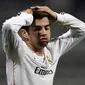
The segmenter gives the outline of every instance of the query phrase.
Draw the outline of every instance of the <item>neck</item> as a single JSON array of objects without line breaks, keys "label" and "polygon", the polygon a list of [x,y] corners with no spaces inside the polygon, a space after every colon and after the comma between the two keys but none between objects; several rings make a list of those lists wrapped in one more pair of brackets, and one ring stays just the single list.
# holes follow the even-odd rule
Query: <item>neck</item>
[{"label": "neck", "polygon": [[30,44],[26,42],[27,46],[35,53],[40,56],[42,56],[44,53],[44,47],[41,47],[37,48]]},{"label": "neck", "polygon": [[40,56],[42,56],[44,53],[44,49],[36,50],[34,48],[33,52]]}]

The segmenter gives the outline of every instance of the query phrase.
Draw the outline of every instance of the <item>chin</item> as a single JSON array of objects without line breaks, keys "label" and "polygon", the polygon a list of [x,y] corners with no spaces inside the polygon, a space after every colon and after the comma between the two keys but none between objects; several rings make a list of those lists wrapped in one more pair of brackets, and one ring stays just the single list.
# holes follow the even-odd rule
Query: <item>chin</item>
[{"label": "chin", "polygon": [[43,47],[46,47],[48,43],[49,42],[45,42],[38,44]]}]

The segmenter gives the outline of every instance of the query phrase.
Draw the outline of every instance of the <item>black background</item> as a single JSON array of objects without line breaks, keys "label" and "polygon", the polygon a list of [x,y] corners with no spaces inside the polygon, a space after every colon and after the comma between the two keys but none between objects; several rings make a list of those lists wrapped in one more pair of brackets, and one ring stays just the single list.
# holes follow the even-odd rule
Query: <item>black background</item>
[{"label": "black background", "polygon": [[[60,12],[66,12],[71,14],[76,17],[85,22],[85,0],[0,0],[0,85],[7,85],[6,79],[6,75],[5,70],[6,70],[5,61],[5,55],[2,48],[1,37],[1,33],[2,23],[7,19],[11,17],[16,15],[18,12],[28,8],[31,6],[38,5],[44,5],[48,6],[53,10],[59,13]],[[54,85],[85,85],[85,40],[84,38],[81,42],[67,53],[60,58],[57,68],[56,73],[54,80]],[[54,23],[52,26],[52,37],[55,37],[62,34],[62,33],[67,31],[69,29],[62,28],[64,27],[59,26]]]}]

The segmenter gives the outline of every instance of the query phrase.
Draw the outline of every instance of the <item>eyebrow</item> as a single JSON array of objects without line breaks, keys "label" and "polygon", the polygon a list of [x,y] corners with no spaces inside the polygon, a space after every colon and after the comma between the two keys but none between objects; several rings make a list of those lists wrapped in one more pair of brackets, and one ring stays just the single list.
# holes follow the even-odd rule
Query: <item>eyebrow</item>
[{"label": "eyebrow", "polygon": [[[46,25],[44,27],[50,26],[50,24]],[[41,25],[33,25],[35,26],[39,26]],[[41,26],[41,27],[42,27],[43,26]]]},{"label": "eyebrow", "polygon": [[[34,30],[39,30],[43,27],[39,25],[35,25],[33,26]],[[51,25],[49,24],[44,26],[45,28]]]},{"label": "eyebrow", "polygon": [[51,24],[47,25],[44,27],[50,26],[50,25]]}]

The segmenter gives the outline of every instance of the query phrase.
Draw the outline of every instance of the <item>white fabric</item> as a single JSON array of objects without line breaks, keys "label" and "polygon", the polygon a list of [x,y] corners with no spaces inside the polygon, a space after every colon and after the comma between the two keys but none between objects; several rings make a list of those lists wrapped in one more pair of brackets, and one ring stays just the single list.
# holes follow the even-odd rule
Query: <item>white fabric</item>
[{"label": "white fabric", "polygon": [[[45,54],[45,63],[41,62],[34,58],[36,55],[28,48],[26,44],[19,35],[18,32],[21,27],[22,26],[26,26],[31,25],[31,24],[33,21],[33,16],[31,14],[27,14],[23,12],[20,16],[16,16],[11,18],[12,19],[6,20],[7,21],[3,24],[2,33],[2,39],[4,52],[6,53],[6,67],[7,79],[8,85],[53,85],[53,80],[57,64],[60,57],[62,55],[72,48],[74,46],[85,37],[85,23],[84,23],[81,21],[72,16],[72,15],[65,13],[60,14],[56,13],[57,15],[57,22],[59,22],[63,25],[67,26],[68,27],[72,27],[72,30],[70,30],[57,38],[50,41],[47,46],[44,50]],[[80,32],[76,32],[79,30],[80,30]],[[79,29],[76,29],[77,28]]]}]

